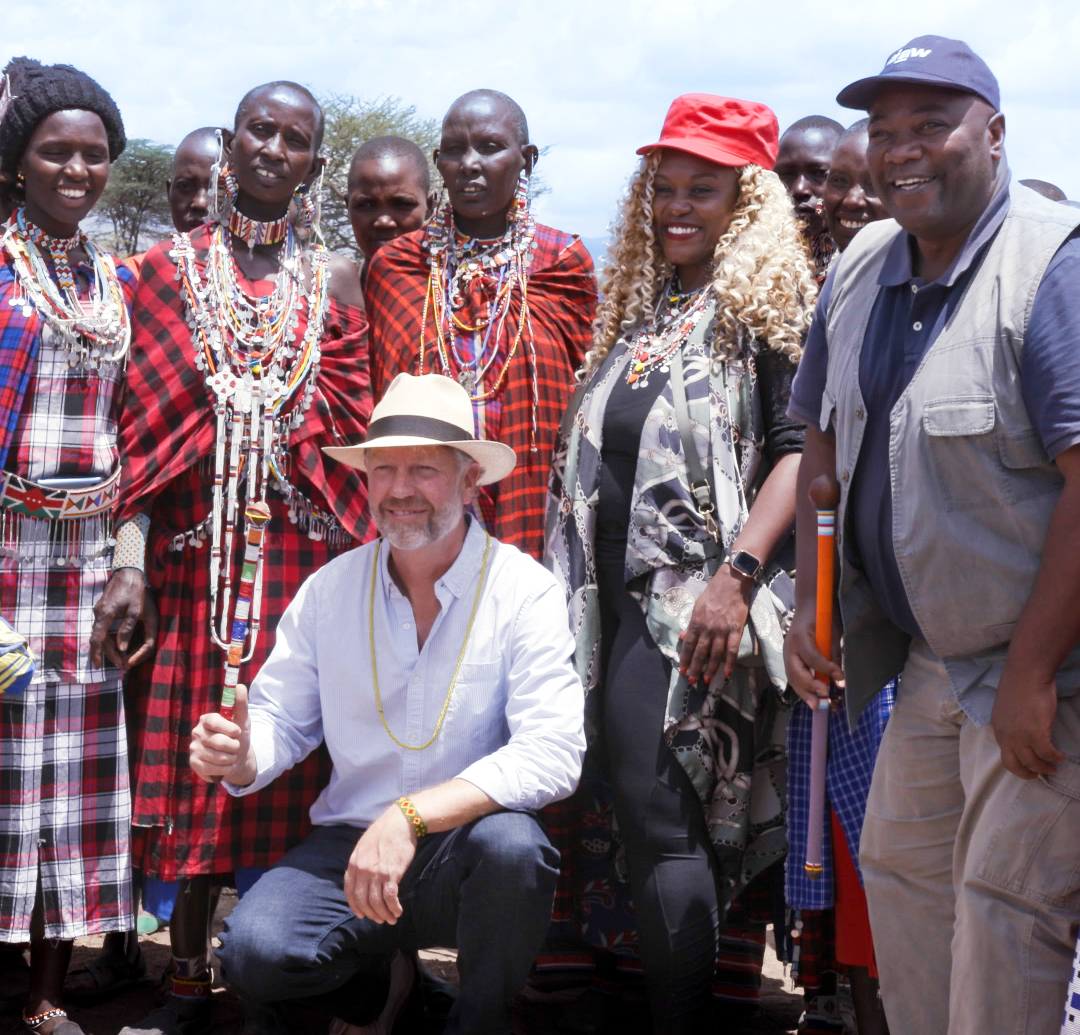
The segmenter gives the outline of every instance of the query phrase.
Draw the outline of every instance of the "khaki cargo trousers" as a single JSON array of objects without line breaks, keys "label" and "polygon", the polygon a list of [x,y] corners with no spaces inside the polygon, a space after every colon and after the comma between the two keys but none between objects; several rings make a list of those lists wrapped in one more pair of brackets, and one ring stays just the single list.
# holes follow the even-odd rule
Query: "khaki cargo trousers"
[{"label": "khaki cargo trousers", "polygon": [[1080,916],[1080,698],[1061,698],[1052,737],[1067,758],[1054,777],[1024,781],[1005,770],[991,728],[976,728],[958,707],[943,665],[922,640],[913,642],[875,768],[859,852],[890,1035],[1058,1035]]}]

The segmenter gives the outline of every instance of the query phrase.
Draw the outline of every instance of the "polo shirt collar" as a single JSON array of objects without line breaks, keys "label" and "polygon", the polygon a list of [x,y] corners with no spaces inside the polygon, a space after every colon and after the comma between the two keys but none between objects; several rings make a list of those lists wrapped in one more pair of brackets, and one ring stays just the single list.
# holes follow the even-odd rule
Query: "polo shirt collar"
[{"label": "polo shirt collar", "polygon": [[[932,283],[948,288],[952,286],[971,266],[984,247],[994,236],[1000,228],[1009,210],[1011,174],[1007,172],[1004,183],[984,210],[950,267]],[[912,254],[916,244],[913,236],[905,232],[897,236],[890,246],[878,277],[879,285],[887,287],[895,287],[914,282],[920,286],[925,286],[925,282],[913,275]]]}]

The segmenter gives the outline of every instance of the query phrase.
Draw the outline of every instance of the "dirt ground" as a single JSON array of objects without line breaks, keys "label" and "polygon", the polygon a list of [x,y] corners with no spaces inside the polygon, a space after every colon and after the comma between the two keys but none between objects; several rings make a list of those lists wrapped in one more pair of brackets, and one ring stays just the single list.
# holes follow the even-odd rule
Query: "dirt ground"
[{"label": "dirt ground", "polygon": [[[532,996],[522,997],[518,1004],[514,1035],[566,1035],[566,1031],[589,1032],[617,1031],[622,1035],[648,1035],[648,1021],[640,1004],[626,1003],[617,1017],[605,1027],[590,1022],[600,1006],[608,1010],[608,1003],[574,996]],[[92,1007],[72,1007],[71,1014],[88,1035],[115,1035],[127,1024],[136,1023],[158,1003],[158,978],[169,961],[168,932],[164,931],[141,939],[152,983],[123,992],[111,1002]],[[736,1029],[725,1025],[724,1035],[787,1035],[795,1030],[802,1002],[770,947],[766,956],[762,995],[762,1016]],[[238,1035],[241,1024],[237,1001],[222,988],[214,989],[214,1035]],[[456,984],[455,954],[449,950],[433,950],[420,953],[426,966],[444,979]],[[326,1035],[328,1021],[291,1010],[286,1019],[295,1035]],[[422,1018],[406,1014],[395,1027],[395,1035],[432,1035],[440,1029]],[[88,938],[76,943],[71,967],[80,967],[97,953],[101,938]],[[215,925],[215,933],[235,903],[235,894],[226,890],[220,900]],[[13,1013],[0,1031],[25,1032]]]}]

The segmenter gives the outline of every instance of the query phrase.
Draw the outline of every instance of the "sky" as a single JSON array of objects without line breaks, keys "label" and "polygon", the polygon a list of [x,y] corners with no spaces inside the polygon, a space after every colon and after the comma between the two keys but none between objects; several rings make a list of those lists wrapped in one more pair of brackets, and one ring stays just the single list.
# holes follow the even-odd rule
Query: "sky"
[{"label": "sky", "polygon": [[604,237],[636,159],[635,148],[657,140],[667,106],[679,93],[704,92],[764,102],[775,110],[782,128],[806,114],[823,114],[848,124],[862,115],[836,106],[834,96],[848,82],[880,71],[887,56],[917,35],[932,34],[964,39],[984,58],[999,79],[1007,127],[1006,149],[1014,177],[1054,181],[1069,197],[1080,199],[1080,8],[1076,0],[906,0],[902,3],[771,0],[523,0],[510,4],[479,0],[241,0],[80,0],[5,0],[0,29],[0,57],[23,55],[82,67],[111,92],[122,112],[128,134],[172,144],[197,125],[230,123],[238,101],[250,86],[276,79],[295,79],[320,94],[399,97],[425,117],[441,118],[455,97],[478,86],[502,90],[515,98],[527,113],[533,142],[551,148],[538,166],[552,192],[538,199],[536,213],[543,222],[586,237]]}]

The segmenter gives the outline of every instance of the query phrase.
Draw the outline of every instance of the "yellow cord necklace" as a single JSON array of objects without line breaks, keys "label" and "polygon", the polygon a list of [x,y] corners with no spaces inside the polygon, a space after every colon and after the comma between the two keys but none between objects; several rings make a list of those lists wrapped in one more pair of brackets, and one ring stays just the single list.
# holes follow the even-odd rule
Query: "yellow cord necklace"
[{"label": "yellow cord necklace", "polygon": [[421,751],[431,746],[439,735],[449,706],[469,640],[479,604],[487,567],[491,537],[486,535],[482,564],[473,605],[464,639],[446,697],[434,731],[430,739],[424,744],[416,746],[406,744],[397,738],[391,730],[385,717],[380,695],[376,665],[374,617],[376,572],[377,572],[382,542],[381,537],[377,542],[371,580],[369,599],[369,637],[373,683],[376,703],[382,726],[394,743],[403,749],[413,751]]}]

